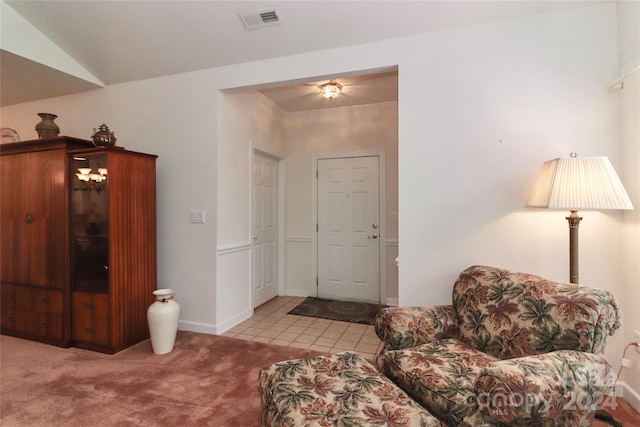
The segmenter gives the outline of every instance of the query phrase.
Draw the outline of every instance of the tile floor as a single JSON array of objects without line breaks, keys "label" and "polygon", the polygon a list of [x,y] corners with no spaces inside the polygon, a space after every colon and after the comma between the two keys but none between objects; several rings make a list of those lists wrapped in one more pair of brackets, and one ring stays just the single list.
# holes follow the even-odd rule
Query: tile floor
[{"label": "tile floor", "polygon": [[295,347],[332,353],[349,350],[356,351],[371,361],[382,345],[375,333],[372,325],[359,324],[286,314],[305,299],[301,297],[276,297],[255,309],[254,316],[231,329],[222,335],[225,336],[279,345]]}]

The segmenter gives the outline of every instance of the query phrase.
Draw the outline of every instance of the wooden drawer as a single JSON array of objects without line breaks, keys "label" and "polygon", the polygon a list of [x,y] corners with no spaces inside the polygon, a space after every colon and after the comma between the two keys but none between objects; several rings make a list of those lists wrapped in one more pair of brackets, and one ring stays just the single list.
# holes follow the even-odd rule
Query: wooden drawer
[{"label": "wooden drawer", "polygon": [[108,295],[104,294],[81,292],[72,292],[72,340],[103,345],[109,345]]},{"label": "wooden drawer", "polygon": [[63,292],[54,290],[42,289],[35,287],[3,283],[1,287],[0,322],[3,332],[14,333],[20,336],[29,336],[34,339],[44,338],[59,341],[64,340],[64,327]]},{"label": "wooden drawer", "polygon": [[35,335],[37,330],[36,323],[36,312],[31,310],[26,310],[3,306],[2,308],[1,321],[0,321],[2,329],[25,334]]},{"label": "wooden drawer", "polygon": [[62,340],[64,336],[63,316],[55,314],[48,313],[36,312],[36,334],[41,337],[44,337],[56,340]]},{"label": "wooden drawer", "polygon": [[33,304],[32,297],[33,293],[30,287],[18,285],[2,283],[0,296],[1,300],[0,308],[1,312],[1,318],[0,322],[2,329],[23,334],[36,335],[36,314],[32,309]]},{"label": "wooden drawer", "polygon": [[23,310],[31,310],[33,306],[33,292],[32,288],[25,286],[3,283],[1,284],[1,293],[0,297],[2,302],[2,307],[7,308],[11,307]]},{"label": "wooden drawer", "polygon": [[63,295],[62,291],[34,289],[33,296],[33,308],[40,313],[47,313],[59,315],[63,315]]}]

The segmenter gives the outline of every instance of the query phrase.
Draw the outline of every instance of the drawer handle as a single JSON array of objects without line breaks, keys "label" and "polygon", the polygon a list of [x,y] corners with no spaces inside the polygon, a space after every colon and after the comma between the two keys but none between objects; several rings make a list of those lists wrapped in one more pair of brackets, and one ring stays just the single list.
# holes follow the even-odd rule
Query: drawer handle
[{"label": "drawer handle", "polygon": [[7,320],[8,319],[10,321],[15,321],[15,317],[11,316],[8,316]]},{"label": "drawer handle", "polygon": [[95,304],[91,303],[85,303],[85,307],[91,309],[95,308]]},{"label": "drawer handle", "polygon": [[14,293],[12,294],[10,294],[9,297],[13,300],[17,299],[16,298],[16,294]]},{"label": "drawer handle", "polygon": [[30,224],[33,222],[33,217],[32,213],[28,212],[25,216],[25,223]]},{"label": "drawer handle", "polygon": [[49,298],[44,298],[40,301],[44,304],[49,304],[50,302]]},{"label": "drawer handle", "polygon": [[85,329],[87,333],[92,334],[93,334],[95,333],[95,329],[91,328],[87,328]]},{"label": "drawer handle", "polygon": [[45,322],[41,324],[42,327],[47,328],[49,327],[49,322]]}]

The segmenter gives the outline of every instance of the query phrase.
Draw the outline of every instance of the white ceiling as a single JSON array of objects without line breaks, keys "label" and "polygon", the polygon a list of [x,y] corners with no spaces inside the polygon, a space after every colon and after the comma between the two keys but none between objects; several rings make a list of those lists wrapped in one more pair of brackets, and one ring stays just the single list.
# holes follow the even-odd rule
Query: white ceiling
[{"label": "white ceiling", "polygon": [[[280,1],[116,1],[37,1],[19,0],[6,3],[104,85],[108,85],[221,66],[387,39],[587,5],[594,1]],[[28,59],[4,49],[4,41],[1,59],[1,105],[8,105],[88,90],[100,87],[94,83],[47,66],[32,58]],[[337,80],[345,86],[343,97],[328,102],[333,106],[379,102],[397,99],[397,73],[386,73],[375,76],[347,77]],[[318,108],[314,101],[323,101],[317,88],[323,81],[278,89],[272,88],[261,91],[287,112]],[[242,24],[238,14],[259,12],[276,7],[282,19],[281,24],[248,30]],[[16,37],[3,31],[2,38]]]}]

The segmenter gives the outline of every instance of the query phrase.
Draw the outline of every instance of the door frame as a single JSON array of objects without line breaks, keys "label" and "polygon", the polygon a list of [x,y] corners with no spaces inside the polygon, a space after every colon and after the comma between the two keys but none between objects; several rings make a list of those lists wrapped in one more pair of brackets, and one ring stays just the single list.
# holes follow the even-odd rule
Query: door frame
[{"label": "door frame", "polygon": [[379,185],[378,189],[379,193],[379,237],[380,241],[379,260],[379,295],[381,304],[386,304],[386,290],[387,286],[386,279],[386,169],[386,158],[384,149],[371,149],[371,150],[337,152],[324,152],[312,153],[312,222],[311,226],[312,244],[312,277],[314,281],[311,287],[315,290],[314,295],[318,297],[318,234],[316,228],[318,221],[318,191],[317,193],[318,180],[317,173],[319,160],[364,157],[378,157],[379,161]]},{"label": "door frame", "polygon": [[284,271],[284,247],[283,243],[284,235],[284,210],[285,206],[284,202],[285,182],[284,184],[285,159],[273,153],[251,146],[251,157],[249,175],[250,184],[249,201],[249,210],[250,208],[249,222],[250,274],[249,272],[250,282],[250,301],[251,313],[255,308],[253,294],[253,234],[253,189],[254,155],[257,154],[271,158],[277,161],[278,187],[278,215],[277,219],[278,227],[278,245],[277,249],[278,257],[277,291],[278,295],[285,295],[284,283],[283,279]]}]

